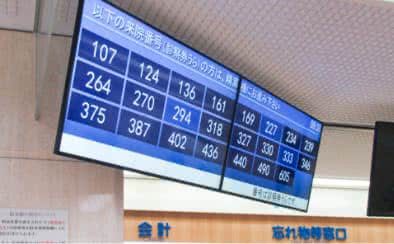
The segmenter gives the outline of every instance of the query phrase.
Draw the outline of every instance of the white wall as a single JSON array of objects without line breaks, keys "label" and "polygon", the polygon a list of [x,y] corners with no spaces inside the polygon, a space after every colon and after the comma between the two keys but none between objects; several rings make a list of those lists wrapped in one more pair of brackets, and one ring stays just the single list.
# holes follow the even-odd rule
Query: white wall
[{"label": "white wall", "polygon": [[[68,242],[123,242],[123,178],[122,171],[78,161],[68,159],[54,155],[53,151],[61,98],[65,79],[65,72],[68,62],[68,55],[71,42],[70,38],[54,37],[50,45],[43,47],[49,51],[48,69],[46,69],[46,79],[42,81],[42,99],[38,100],[36,94],[36,57],[42,53],[36,53],[37,36],[35,34],[0,30],[0,87],[0,208],[57,209],[67,210],[68,214],[69,231]],[[40,120],[34,120],[35,105],[39,105],[41,112]]]},{"label": "white wall", "polygon": [[[125,179],[124,194],[124,208],[130,210],[147,210],[193,212],[230,213],[261,214],[298,215],[304,215],[304,213],[277,207],[262,203],[225,194],[164,180],[160,180],[153,178],[129,176],[126,175]],[[368,192],[368,186],[367,182],[356,182],[357,186],[351,181],[341,181],[342,186],[338,186],[335,181],[322,181],[317,179],[312,191],[308,214],[305,215],[316,216],[366,217],[366,212]]]},{"label": "white wall", "polygon": [[369,181],[371,164],[374,132],[373,130],[367,130],[331,127],[324,127],[317,163],[315,175],[320,178],[333,178],[359,180],[365,180]]},{"label": "white wall", "polygon": [[[373,136],[373,130],[358,130],[326,127],[323,134],[310,201],[309,210],[307,215],[318,216],[365,217],[366,215]],[[234,213],[261,214],[282,214],[299,215],[304,213],[277,207],[254,201],[181,184],[130,173],[126,173],[124,191],[124,209],[143,210],[176,211]]]}]

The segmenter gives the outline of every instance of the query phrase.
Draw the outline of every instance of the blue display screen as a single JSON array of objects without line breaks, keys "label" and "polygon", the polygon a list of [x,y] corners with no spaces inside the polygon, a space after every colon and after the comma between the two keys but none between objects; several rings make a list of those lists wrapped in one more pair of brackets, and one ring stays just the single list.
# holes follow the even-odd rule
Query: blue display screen
[{"label": "blue display screen", "polygon": [[219,189],[223,167],[227,151],[227,147],[240,77],[235,73],[219,64],[106,2],[98,0],[84,0],[75,37],[74,54],[69,76],[62,130],[59,137],[58,152],[69,154],[151,174],[212,188]]},{"label": "blue display screen", "polygon": [[236,109],[224,176],[222,190],[244,196],[302,210],[307,210],[316,162],[322,128],[322,124],[308,115],[274,96],[248,80],[242,79],[240,88],[240,92]]},{"label": "blue display screen", "polygon": [[60,154],[90,160],[109,165],[242,196],[287,207],[303,210],[307,209],[322,127],[320,122],[276,97],[222,65],[148,25],[142,21],[102,0],[81,0],[70,59],[70,63],[55,151]]}]

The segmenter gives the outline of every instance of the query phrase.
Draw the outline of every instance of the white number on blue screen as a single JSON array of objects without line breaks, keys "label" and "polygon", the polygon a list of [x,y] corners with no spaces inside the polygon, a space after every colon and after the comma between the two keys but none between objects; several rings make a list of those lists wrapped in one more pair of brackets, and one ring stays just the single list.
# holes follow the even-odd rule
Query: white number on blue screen
[{"label": "white number on blue screen", "polygon": [[270,173],[270,165],[265,163],[260,163],[260,164],[257,170],[258,170],[259,173],[263,175],[268,176]]},{"label": "white number on blue screen", "polygon": [[297,135],[290,131],[287,131],[286,135],[286,139],[285,139],[287,143],[295,145],[298,143],[296,143],[297,139]]},{"label": "white number on blue screen", "polygon": [[108,96],[111,91],[111,79],[109,79],[106,81],[102,81],[102,75],[99,75],[96,80],[95,73],[92,71],[88,71],[86,75],[90,77],[88,82],[85,85],[86,88],[94,90],[97,92],[102,92],[102,91],[106,93]]},{"label": "white number on blue screen", "polygon": [[154,68],[150,65],[146,65],[143,63],[141,63],[140,66],[140,78],[145,80],[149,82],[150,82],[154,81],[156,85],[159,81],[159,69],[154,70]]},{"label": "white number on blue screen", "polygon": [[83,110],[80,114],[81,118],[83,119],[87,119],[91,121],[95,121],[100,124],[103,124],[105,121],[106,117],[105,115],[106,109],[98,106],[94,104],[90,104],[87,102],[83,102],[82,104]]},{"label": "white number on blue screen", "polygon": [[279,179],[280,181],[288,183],[290,179],[290,172],[282,169],[279,174]]},{"label": "white number on blue screen", "polygon": [[109,47],[105,44],[100,44],[98,43],[100,42],[96,41],[94,42],[93,43],[94,50],[93,55],[93,57],[97,57],[103,62],[108,62],[110,65],[117,53],[117,50],[111,47]]},{"label": "white number on blue screen", "polygon": [[222,135],[223,129],[223,124],[212,120],[213,119],[209,119],[208,122],[207,132],[210,133],[214,134],[215,135],[220,137]]},{"label": "white number on blue screen", "polygon": [[307,170],[308,172],[311,168],[311,161],[308,159],[303,157],[301,160],[301,168]]},{"label": "white number on blue screen", "polygon": [[221,98],[217,98],[216,96],[213,96],[212,101],[212,109],[213,109],[218,112],[224,113],[225,112],[226,104],[227,101]]},{"label": "white number on blue screen", "polygon": [[253,125],[253,124],[255,120],[255,114],[251,112],[246,112],[248,111],[243,110],[242,115],[242,122],[250,126]]},{"label": "white number on blue screen", "polygon": [[304,150],[307,152],[311,153],[313,151],[314,147],[314,143],[308,140],[305,140]]},{"label": "white number on blue screen", "polygon": [[233,160],[234,165],[235,165],[242,168],[246,168],[247,164],[247,157],[243,155],[240,155],[237,153]]},{"label": "white number on blue screen", "polygon": [[266,126],[265,133],[266,133],[273,136],[275,135],[278,128],[279,127],[275,124],[269,121],[266,122]]},{"label": "white number on blue screen", "polygon": [[138,136],[141,136],[146,137],[147,133],[149,130],[151,126],[151,124],[143,121],[142,120],[138,120],[134,118],[132,118],[129,120],[129,124],[128,131],[130,134],[134,134]]},{"label": "white number on blue screen", "polygon": [[177,105],[174,108],[176,111],[172,118],[176,121],[182,122],[186,122],[188,124],[192,123],[191,122],[191,111],[188,111],[184,108]]},{"label": "white number on blue screen", "polygon": [[248,147],[252,137],[250,137],[252,136],[242,132],[239,132],[238,135],[237,143],[240,145],[247,147]]},{"label": "white number on blue screen", "polygon": [[266,142],[263,142],[263,145],[261,150],[263,154],[270,156],[272,156],[274,152],[274,145]]},{"label": "white number on blue screen", "polygon": [[203,147],[202,152],[203,153],[205,157],[212,159],[217,159],[219,155],[218,151],[218,147],[211,144],[207,144]]},{"label": "white number on blue screen", "polygon": [[315,122],[317,121],[311,120],[310,123],[310,128],[318,132],[320,132],[320,127],[319,123]]},{"label": "white number on blue screen", "polygon": [[187,142],[187,138],[186,136],[179,133],[173,132],[169,138],[168,137],[168,142],[169,142],[171,146],[184,150],[186,149],[185,146]]},{"label": "white number on blue screen", "polygon": [[179,89],[178,94],[182,96],[191,100],[194,100],[196,96],[196,92],[195,91],[196,87],[188,82],[184,82],[182,79],[179,83]]},{"label": "white number on blue screen", "polygon": [[288,151],[284,151],[282,159],[284,163],[285,162],[289,164],[292,164],[293,163],[294,155],[294,154]]},{"label": "white number on blue screen", "polygon": [[135,90],[134,95],[136,95],[136,97],[133,102],[133,105],[138,106],[142,108],[146,108],[150,111],[152,111],[154,108],[155,100],[154,96],[148,94],[139,90]]}]

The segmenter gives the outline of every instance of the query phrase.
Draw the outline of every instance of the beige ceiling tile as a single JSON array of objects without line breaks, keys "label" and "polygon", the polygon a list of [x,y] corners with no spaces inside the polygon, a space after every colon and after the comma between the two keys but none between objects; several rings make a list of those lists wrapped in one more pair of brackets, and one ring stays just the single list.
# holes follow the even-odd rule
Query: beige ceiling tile
[{"label": "beige ceiling tile", "polygon": [[[251,79],[280,97],[324,121],[333,122],[373,125],[376,120],[385,120],[394,121],[394,67],[394,3],[379,1],[370,1],[354,0],[350,1],[334,0],[311,1],[307,0],[288,1],[282,0],[163,0],[112,0],[112,2],[165,32]],[[70,1],[60,0],[58,21],[65,21],[72,17],[73,8],[68,7]],[[68,22],[68,27],[58,24],[71,31],[74,25]],[[0,14],[4,2],[13,0],[0,0]]]}]

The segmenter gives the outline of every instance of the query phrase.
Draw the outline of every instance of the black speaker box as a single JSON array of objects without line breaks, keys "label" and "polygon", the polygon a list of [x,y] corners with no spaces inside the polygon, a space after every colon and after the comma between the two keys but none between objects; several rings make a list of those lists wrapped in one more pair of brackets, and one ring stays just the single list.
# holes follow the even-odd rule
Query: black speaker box
[{"label": "black speaker box", "polygon": [[394,123],[382,122],[376,122],[375,129],[372,160],[370,182],[367,215],[370,216],[377,216],[394,217]]}]

